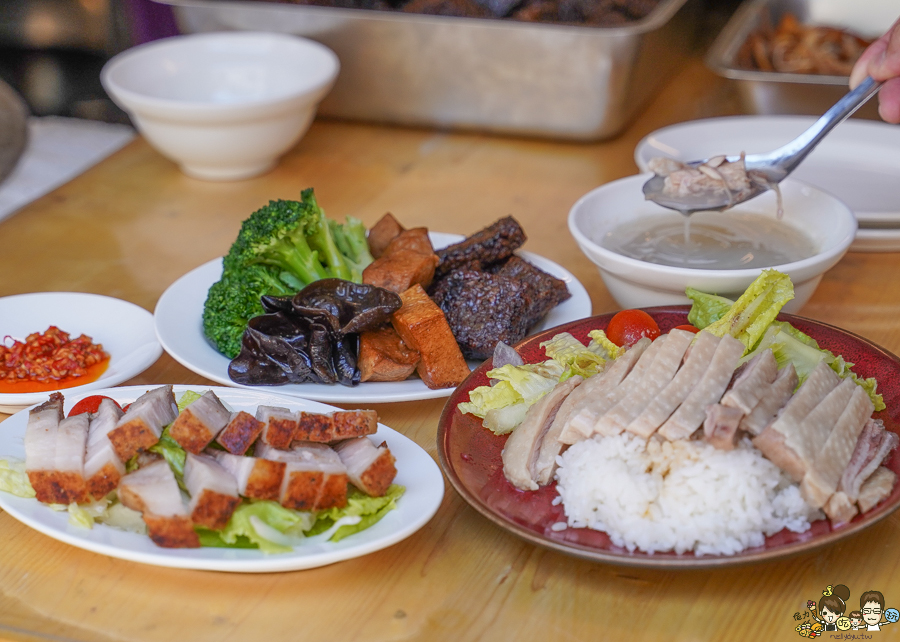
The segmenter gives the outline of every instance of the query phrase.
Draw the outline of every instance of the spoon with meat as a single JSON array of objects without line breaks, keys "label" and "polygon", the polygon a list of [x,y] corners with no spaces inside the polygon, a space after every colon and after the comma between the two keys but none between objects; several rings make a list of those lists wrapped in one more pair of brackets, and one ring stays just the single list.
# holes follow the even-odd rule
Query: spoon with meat
[{"label": "spoon with meat", "polygon": [[880,89],[881,83],[867,77],[858,87],[844,96],[809,128],[794,140],[771,152],[737,157],[718,156],[708,159],[684,163],[670,158],[653,158],[648,165],[655,175],[644,184],[643,191],[647,200],[651,200],[664,207],[679,211],[686,215],[699,211],[723,211],[775,187],[794,170],[830,131],[853,113]]}]

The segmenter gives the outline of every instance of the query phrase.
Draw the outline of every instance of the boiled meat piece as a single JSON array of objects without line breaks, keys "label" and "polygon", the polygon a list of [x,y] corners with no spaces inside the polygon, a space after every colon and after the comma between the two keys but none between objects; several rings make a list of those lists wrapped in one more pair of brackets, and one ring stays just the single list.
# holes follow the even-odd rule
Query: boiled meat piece
[{"label": "boiled meat piece", "polygon": [[841,479],[838,490],[846,493],[849,498],[854,501],[858,498],[861,486],[882,463],[891,451],[896,448],[900,439],[896,433],[886,431],[881,421],[869,419],[861,432],[854,451]]},{"label": "boiled meat piece", "polygon": [[746,364],[735,380],[731,388],[726,392],[721,401],[722,405],[737,408],[745,415],[750,414],[770,385],[776,378],[778,371],[777,363],[770,348],[759,354]]},{"label": "boiled meat piece", "polygon": [[883,467],[879,467],[863,484],[859,491],[858,504],[860,511],[864,513],[869,511],[890,494],[896,481],[896,474],[888,468]]},{"label": "boiled meat piece", "polygon": [[733,450],[737,443],[739,435],[738,428],[743,414],[740,409],[718,404],[713,404],[707,407],[705,420],[703,426],[705,440],[719,450]]},{"label": "boiled meat piece", "polygon": [[766,387],[759,401],[750,413],[743,418],[739,428],[755,436],[759,435],[773,420],[777,412],[787,404],[799,382],[794,365],[790,363],[780,370],[775,380]]}]

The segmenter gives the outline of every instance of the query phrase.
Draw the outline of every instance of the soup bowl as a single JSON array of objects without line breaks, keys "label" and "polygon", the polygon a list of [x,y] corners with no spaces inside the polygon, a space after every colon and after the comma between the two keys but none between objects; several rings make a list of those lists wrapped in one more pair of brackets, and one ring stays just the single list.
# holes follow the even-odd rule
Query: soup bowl
[{"label": "soup bowl", "polygon": [[[609,292],[620,306],[627,308],[689,303],[684,291],[688,287],[733,299],[738,297],[764,268],[710,269],[664,265],[628,257],[609,248],[610,234],[620,226],[642,219],[667,215],[679,220],[681,215],[644,199],[641,187],[653,174],[643,174],[625,178],[602,185],[579,199],[571,209],[568,218],[569,229],[584,254],[596,265]],[[811,254],[798,260],[769,266],[789,275],[794,285],[795,298],[784,307],[786,312],[796,312],[809,300],[825,272],[837,263],[847,251],[855,236],[857,223],[850,209],[838,199],[822,190],[795,180],[787,179],[780,184],[783,201],[783,223],[802,233],[811,243]],[[727,217],[732,213],[761,215],[776,218],[777,195],[770,191],[722,213],[703,213],[707,221],[713,216]]]}]

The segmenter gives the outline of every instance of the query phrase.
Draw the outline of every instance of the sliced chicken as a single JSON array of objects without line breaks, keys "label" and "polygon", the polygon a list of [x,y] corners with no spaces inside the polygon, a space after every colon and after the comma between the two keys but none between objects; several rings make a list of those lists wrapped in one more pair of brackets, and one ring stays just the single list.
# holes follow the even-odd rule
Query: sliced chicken
[{"label": "sliced chicken", "polygon": [[882,466],[878,468],[863,484],[860,490],[858,498],[858,505],[861,512],[863,513],[867,512],[873,508],[890,494],[896,482],[896,474],[889,469]]},{"label": "sliced chicken", "polygon": [[576,375],[557,385],[528,409],[524,420],[509,437],[502,452],[503,471],[507,479],[515,486],[523,490],[538,490],[534,467],[543,440],[565,399],[583,381],[582,377]]},{"label": "sliced chicken", "polygon": [[285,474],[280,490],[279,502],[285,507],[303,511],[312,511],[346,506],[348,477],[347,470],[335,450],[324,444],[308,442],[300,442],[287,451],[276,449],[266,445],[257,446],[257,454],[265,458],[283,462],[285,466]]},{"label": "sliced chicken", "polygon": [[273,461],[256,457],[240,456],[211,449],[206,452],[215,458],[236,480],[239,494],[250,499],[269,500],[278,501],[282,484],[285,474],[285,463],[280,461]]},{"label": "sliced chicken", "polygon": [[723,450],[733,450],[737,443],[739,436],[738,428],[743,414],[740,409],[719,404],[714,404],[707,407],[705,420],[703,426],[705,440],[716,448]]},{"label": "sliced chicken", "polygon": [[239,411],[231,415],[227,424],[215,440],[230,453],[237,455],[243,455],[262,433],[265,425],[247,412]]},{"label": "sliced chicken", "polygon": [[650,399],[648,406],[625,428],[630,432],[648,439],[670,416],[675,409],[684,401],[700,381],[703,375],[708,369],[720,341],[719,337],[707,332],[700,332],[687,354],[683,364],[672,379],[654,398]]},{"label": "sliced chicken", "polygon": [[822,509],[831,521],[833,526],[839,526],[850,522],[857,513],[859,512],[857,506],[845,493],[839,491],[832,494]]},{"label": "sliced chicken", "polygon": [[147,392],[130,405],[113,430],[107,433],[117,455],[125,463],[134,455],[143,451],[157,443],[164,426],[173,422],[179,413],[171,384]]},{"label": "sliced chicken", "polygon": [[285,408],[261,405],[257,407],[256,419],[263,423],[264,427],[261,436],[261,442],[279,449],[288,449],[294,439],[294,435],[297,429],[298,414]]},{"label": "sliced chicken", "polygon": [[116,454],[112,444],[108,437],[108,433],[116,426],[123,413],[117,404],[110,399],[103,399],[100,404],[96,413],[91,417],[87,443],[84,470],[88,494],[98,500],[117,488],[120,478],[126,474],[125,465]]},{"label": "sliced chicken", "polygon": [[791,397],[799,382],[794,366],[790,363],[779,371],[775,380],[764,389],[759,401],[750,413],[744,417],[739,428],[755,436],[760,434],[774,419],[777,412],[783,408]]},{"label": "sliced chicken", "polygon": [[745,365],[731,387],[724,395],[721,402],[722,405],[737,408],[745,415],[750,414],[770,385],[775,379],[778,373],[778,366],[771,349],[767,349],[757,355]]},{"label": "sliced chicken", "polygon": [[334,447],[346,469],[349,480],[358,489],[371,496],[383,496],[396,476],[395,458],[385,443],[378,447],[367,437],[354,438],[337,443]]},{"label": "sliced chicken", "polygon": [[885,430],[882,422],[873,419],[869,419],[863,429],[857,442],[855,449],[839,483],[838,490],[846,493],[851,500],[856,501],[862,485],[887,457],[889,453],[897,447],[900,437],[895,433]]},{"label": "sliced chicken", "polygon": [[141,512],[151,538],[158,546],[169,548],[199,547],[200,543],[195,531],[173,473],[167,462],[159,460],[124,476],[120,481],[118,492],[120,501],[127,507]]},{"label": "sliced chicken", "polygon": [[220,530],[225,527],[241,500],[238,493],[237,483],[234,477],[212,457],[187,453],[184,469],[184,481],[191,498],[188,508],[193,523],[214,530]]},{"label": "sliced chicken", "polygon": [[169,435],[189,453],[199,454],[209,445],[229,422],[231,414],[212,390],[206,392],[198,399],[186,406],[174,421],[169,430]]}]

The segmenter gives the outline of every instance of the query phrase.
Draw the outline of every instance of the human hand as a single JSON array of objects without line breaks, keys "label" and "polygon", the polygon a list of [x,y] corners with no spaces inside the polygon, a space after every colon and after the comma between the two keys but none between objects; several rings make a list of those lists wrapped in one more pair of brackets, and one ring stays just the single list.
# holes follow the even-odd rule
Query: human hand
[{"label": "human hand", "polygon": [[850,87],[854,88],[867,76],[884,83],[879,93],[879,113],[884,120],[891,123],[900,123],[900,18],[888,31],[865,50],[854,66],[850,78]]}]

